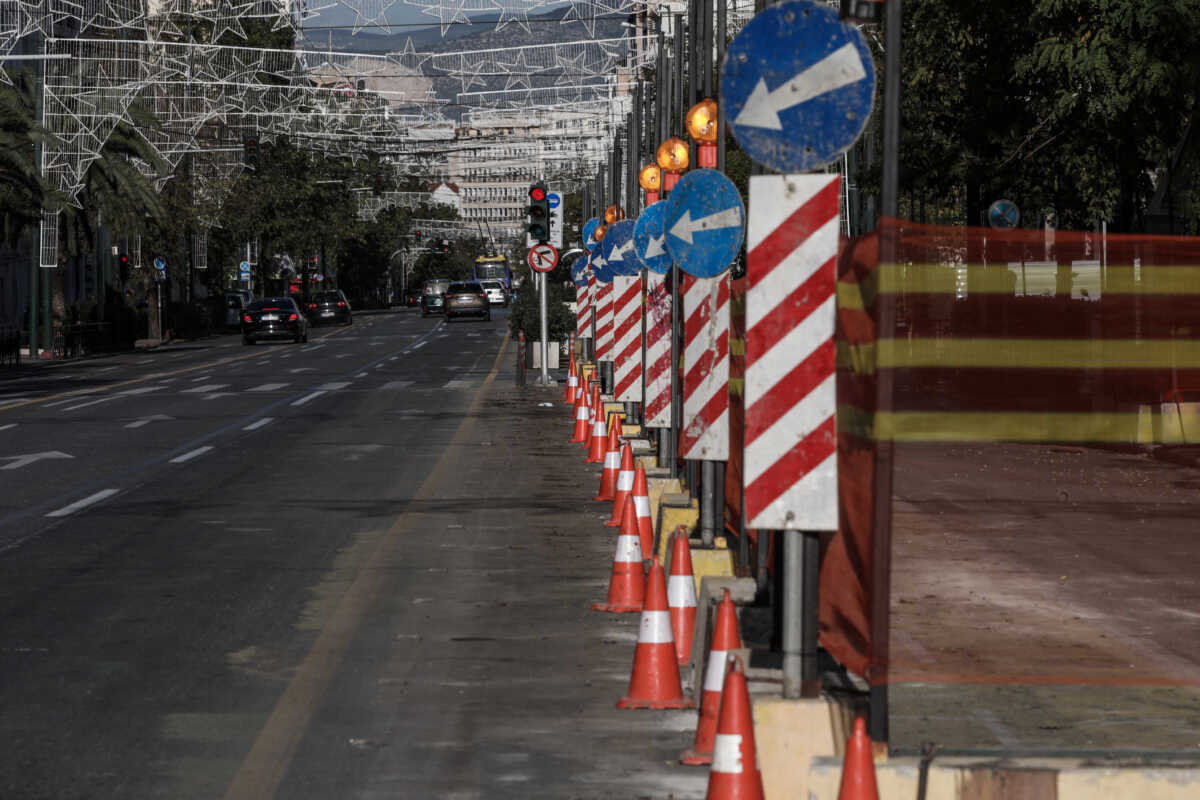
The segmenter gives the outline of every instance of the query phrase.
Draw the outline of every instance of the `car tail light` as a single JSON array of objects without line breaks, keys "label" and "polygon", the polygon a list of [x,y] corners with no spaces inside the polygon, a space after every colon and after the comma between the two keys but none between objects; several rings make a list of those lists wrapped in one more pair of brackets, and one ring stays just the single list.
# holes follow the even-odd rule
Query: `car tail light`
[{"label": "car tail light", "polygon": [[299,316],[295,313],[291,313],[288,318],[288,321],[297,321]]},{"label": "car tail light", "polygon": [[265,311],[278,311],[283,310],[279,307],[266,307],[262,309]]},{"label": "car tail light", "polygon": [[243,321],[249,323],[253,321],[252,316],[246,313],[243,317]]},{"label": "car tail light", "polygon": [[310,310],[314,310],[317,308],[317,304],[315,302],[313,303],[309,303],[308,305],[308,309]]},{"label": "car tail light", "polygon": [[340,299],[337,303],[338,308],[342,308],[346,307],[346,301],[340,301]]}]

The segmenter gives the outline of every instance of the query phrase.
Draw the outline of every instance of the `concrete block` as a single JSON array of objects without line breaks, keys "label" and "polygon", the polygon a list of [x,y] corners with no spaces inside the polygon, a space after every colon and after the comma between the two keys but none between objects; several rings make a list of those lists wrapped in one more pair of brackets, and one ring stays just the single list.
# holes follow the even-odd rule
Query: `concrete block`
[{"label": "concrete block", "polygon": [[[689,532],[698,526],[699,514],[698,502],[685,493],[666,493],[661,496],[661,500],[657,510],[655,530],[656,538],[655,552],[664,564],[666,560],[666,552],[671,534],[677,526],[684,525]],[[652,502],[652,514],[656,512]],[[654,554],[643,554],[648,558]]]},{"label": "concrete block", "polygon": [[756,748],[764,786],[765,800],[786,800],[809,797],[808,770],[796,768],[819,757],[833,757],[835,750],[829,703],[823,699],[787,700],[777,697],[751,697]]},{"label": "concrete block", "polygon": [[[751,578],[736,578],[731,575],[704,575],[698,581],[696,620],[694,626],[691,651],[688,664],[682,667],[684,681],[692,688],[695,701],[699,702],[704,670],[707,666],[708,653],[711,648],[712,626],[715,620],[716,605],[721,599],[726,588],[730,590],[731,598],[735,604],[747,604],[753,602],[757,589],[755,580]],[[695,550],[692,550],[693,566],[695,571]]]},{"label": "concrete block", "polygon": [[1129,798],[1140,800],[1181,800],[1200,797],[1200,769],[1193,767],[1182,767],[1176,768],[1158,767],[1105,768],[1080,766],[1062,769],[1058,772],[1057,791],[1057,800],[1125,800]]},{"label": "concrete block", "polygon": [[[651,510],[651,519],[653,523],[656,535],[660,529],[660,510],[664,496],[677,495],[681,489],[681,483],[679,479],[669,477],[669,469],[656,469],[647,473],[648,492]],[[650,558],[653,553],[644,553],[644,558]]]}]

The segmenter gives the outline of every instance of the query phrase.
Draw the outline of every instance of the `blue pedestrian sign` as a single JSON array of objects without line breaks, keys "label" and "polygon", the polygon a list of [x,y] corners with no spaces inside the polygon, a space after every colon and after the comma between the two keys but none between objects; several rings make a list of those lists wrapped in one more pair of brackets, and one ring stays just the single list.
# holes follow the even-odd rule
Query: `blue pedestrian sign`
[{"label": "blue pedestrian sign", "polygon": [[675,264],[692,276],[705,278],[716,277],[730,266],[741,247],[745,217],[744,207],[736,186],[722,173],[709,169],[698,169],[685,174],[667,198],[664,219],[667,250]]},{"label": "blue pedestrian sign", "polygon": [[632,220],[627,219],[615,223],[610,226],[601,244],[601,252],[609,267],[614,275],[632,276],[637,274],[642,267],[634,253],[633,235],[635,224]]},{"label": "blue pedestrian sign", "polygon": [[872,108],[876,82],[872,58],[863,35],[853,25],[839,20],[836,8],[810,0],[784,0],[757,13],[731,43],[721,73],[721,100],[738,143],[755,161],[783,173],[799,173],[823,167],[834,161],[854,143],[865,127]]},{"label": "blue pedestrian sign", "polygon": [[666,249],[666,233],[664,228],[666,201],[660,201],[647,206],[636,219],[633,237],[635,252],[647,269],[659,274],[664,274],[670,270],[672,264],[670,256]]},{"label": "blue pedestrian sign", "polygon": [[161,271],[164,271],[166,267],[166,262],[163,257],[159,256],[154,259],[154,264],[155,268]]},{"label": "blue pedestrian sign", "polygon": [[593,238],[593,234],[600,224],[599,218],[592,218],[585,223],[582,230],[582,235],[586,249],[590,252],[595,250],[599,243]]},{"label": "blue pedestrian sign", "polygon": [[1020,215],[1018,207],[1012,202],[1002,198],[992,203],[988,210],[988,223],[993,228],[1006,230],[1016,228],[1019,223]]},{"label": "blue pedestrian sign", "polygon": [[242,261],[239,266],[239,271],[244,274],[248,274],[252,271],[248,261]]}]

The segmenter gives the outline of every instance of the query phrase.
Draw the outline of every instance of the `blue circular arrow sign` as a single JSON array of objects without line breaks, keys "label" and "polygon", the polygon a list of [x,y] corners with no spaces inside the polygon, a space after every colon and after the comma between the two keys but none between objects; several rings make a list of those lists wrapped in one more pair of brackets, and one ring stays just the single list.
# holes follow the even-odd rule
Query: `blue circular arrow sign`
[{"label": "blue circular arrow sign", "polygon": [[659,274],[664,274],[670,270],[672,264],[670,256],[666,249],[664,224],[666,209],[666,201],[659,201],[646,207],[636,220],[633,237],[635,253],[649,270]]},{"label": "blue circular arrow sign", "polygon": [[682,177],[665,202],[664,224],[667,250],[675,264],[694,277],[714,277],[725,271],[733,261],[741,247],[745,217],[744,207],[736,186],[724,175],[714,170],[702,169],[689,172]]},{"label": "blue circular arrow sign", "polygon": [[603,256],[599,249],[592,253],[590,260],[590,265],[592,273],[598,282],[608,284],[612,282],[614,274],[612,269]]},{"label": "blue circular arrow sign", "polygon": [[1001,199],[992,203],[988,210],[988,220],[991,227],[997,229],[1013,229],[1019,224],[1020,216],[1019,210],[1013,202],[1006,199]]},{"label": "blue circular arrow sign", "polygon": [[585,223],[582,230],[582,235],[586,249],[590,252],[595,250],[599,244],[592,237],[594,232],[600,224],[599,218],[592,218]]},{"label": "blue circular arrow sign", "polygon": [[836,159],[852,145],[864,129],[872,108],[875,86],[874,65],[864,37],[853,25],[840,21],[834,7],[809,0],[784,0],[757,13],[730,45],[721,73],[721,100],[737,141],[755,161],[784,173],[797,173],[823,167]]},{"label": "blue circular arrow sign", "polygon": [[634,221],[628,219],[617,222],[610,226],[601,244],[601,252],[613,275],[633,276],[641,270],[641,265],[636,257],[632,238],[635,226]]},{"label": "blue circular arrow sign", "polygon": [[571,277],[576,286],[581,288],[587,286],[588,275],[588,271],[590,267],[590,255],[586,258],[578,258],[572,263],[571,270]]}]

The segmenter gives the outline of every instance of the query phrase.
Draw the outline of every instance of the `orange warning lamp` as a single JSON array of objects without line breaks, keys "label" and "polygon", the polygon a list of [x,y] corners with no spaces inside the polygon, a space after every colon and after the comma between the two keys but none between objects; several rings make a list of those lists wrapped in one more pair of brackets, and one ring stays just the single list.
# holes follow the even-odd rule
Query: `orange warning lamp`
[{"label": "orange warning lamp", "polygon": [[605,222],[610,225],[625,218],[624,210],[620,207],[614,204],[606,208],[604,214]]},{"label": "orange warning lamp", "polygon": [[666,173],[663,177],[663,192],[668,192],[672,190],[679,179],[680,174],[687,170],[690,161],[688,144],[678,137],[670,137],[659,145],[656,154],[656,161],[659,167]]},{"label": "orange warning lamp", "polygon": [[718,131],[718,108],[716,102],[709,98],[705,98],[690,108],[685,118],[685,125],[689,135],[698,144],[698,163],[701,168],[716,168],[716,143]]},{"label": "orange warning lamp", "polygon": [[607,231],[607,225],[601,224],[596,227],[592,234],[593,241],[599,242],[602,241]]},{"label": "orange warning lamp", "polygon": [[656,164],[652,163],[643,167],[639,173],[639,184],[646,193],[646,204],[649,205],[659,200],[659,191],[661,187],[662,179],[662,175],[660,167]]}]

